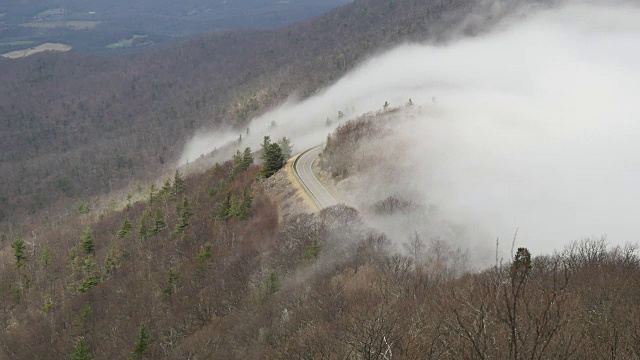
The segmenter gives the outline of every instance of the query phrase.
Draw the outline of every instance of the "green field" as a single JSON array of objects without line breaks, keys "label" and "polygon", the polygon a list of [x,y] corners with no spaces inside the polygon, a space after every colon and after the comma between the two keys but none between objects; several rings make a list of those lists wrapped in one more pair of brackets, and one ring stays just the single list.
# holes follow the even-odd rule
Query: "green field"
[{"label": "green field", "polygon": [[137,39],[141,39],[146,38],[149,36],[147,35],[133,35],[133,37],[128,39],[124,39],[119,41],[118,42],[107,45],[106,47],[110,49],[127,48],[133,46],[133,42]]},{"label": "green field", "polygon": [[61,16],[65,14],[66,10],[62,8],[58,8],[54,9],[49,9],[41,12],[34,16],[35,19],[39,19],[48,17],[57,16]]}]

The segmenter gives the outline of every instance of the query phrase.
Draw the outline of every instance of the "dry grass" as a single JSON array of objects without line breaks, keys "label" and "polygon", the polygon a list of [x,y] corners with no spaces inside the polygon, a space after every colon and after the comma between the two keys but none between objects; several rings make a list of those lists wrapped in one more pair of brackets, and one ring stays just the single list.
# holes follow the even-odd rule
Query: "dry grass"
[{"label": "dry grass", "polygon": [[28,49],[9,52],[1,55],[4,57],[13,59],[20,58],[32,55],[40,52],[49,51],[60,51],[64,52],[69,51],[72,47],[68,45],[64,44],[54,43],[45,43]]}]

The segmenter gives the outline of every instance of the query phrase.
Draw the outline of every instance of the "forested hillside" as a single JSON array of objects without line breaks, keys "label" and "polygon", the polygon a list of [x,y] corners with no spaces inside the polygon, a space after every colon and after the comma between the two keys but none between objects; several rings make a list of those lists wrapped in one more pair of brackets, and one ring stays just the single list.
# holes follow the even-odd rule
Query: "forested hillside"
[{"label": "forested hillside", "polygon": [[[172,359],[199,358],[247,359],[326,359],[330,358],[409,359],[438,358],[444,359],[529,358],[580,359],[600,357],[637,358],[640,354],[640,259],[634,246],[608,248],[603,240],[583,240],[552,256],[533,256],[525,247],[515,250],[514,258],[479,273],[468,273],[464,255],[443,242],[415,235],[403,245],[408,250],[404,256],[386,235],[367,227],[356,210],[341,204],[314,214],[291,215],[278,222],[279,204],[265,193],[265,180],[255,180],[260,169],[244,154],[205,173],[184,179],[178,172],[161,187],[150,190],[146,199],[92,223],[81,217],[38,238],[17,238],[3,260],[0,281],[0,318],[3,327],[0,339],[0,357],[10,359],[91,358]],[[346,142],[349,133],[371,127],[352,123],[337,130],[331,148],[339,154],[343,145],[353,146],[371,133],[363,130]]]},{"label": "forested hillside", "polygon": [[[443,41],[453,36],[481,31],[519,5],[511,2],[497,10],[466,1],[363,0],[344,6],[312,20],[276,30],[260,31],[238,31],[201,36],[159,49],[131,56],[108,58],[70,54],[41,54],[22,60],[0,60],[0,173],[0,221],[23,221],[26,214],[41,214],[54,203],[58,203],[57,214],[76,211],[73,206],[79,198],[110,192],[138,180],[144,183],[174,164],[186,138],[202,127],[242,127],[250,118],[283,101],[292,93],[307,95],[330,83],[377,50],[404,40]],[[472,22],[467,19],[470,13],[475,14]]]}]

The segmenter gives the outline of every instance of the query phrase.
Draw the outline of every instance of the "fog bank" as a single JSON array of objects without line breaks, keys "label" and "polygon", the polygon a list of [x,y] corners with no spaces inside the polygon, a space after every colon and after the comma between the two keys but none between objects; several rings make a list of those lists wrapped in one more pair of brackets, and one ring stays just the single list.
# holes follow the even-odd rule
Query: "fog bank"
[{"label": "fog bank", "polygon": [[[540,12],[504,26],[485,36],[461,40],[446,46],[404,45],[370,60],[319,95],[301,102],[292,101],[254,120],[250,125],[251,133],[242,145],[257,148],[263,135],[292,137],[297,151],[319,144],[338,122],[337,113],[341,110],[345,115],[342,121],[369,111],[379,110],[386,100],[396,107],[411,98],[425,110],[414,119],[398,122],[396,130],[406,148],[405,155],[397,160],[406,170],[395,179],[395,186],[419,196],[424,203],[436,205],[444,217],[479,230],[473,241],[490,250],[498,236],[508,248],[514,232],[519,228],[517,245],[529,247],[534,254],[562,249],[563,245],[582,237],[607,235],[611,243],[636,242],[640,229],[635,210],[640,199],[640,8],[628,5],[611,6],[573,3],[567,6]],[[219,146],[215,135],[204,138],[206,147]],[[183,158],[196,157],[203,147],[195,147]],[[326,125],[327,116],[333,123]]]}]

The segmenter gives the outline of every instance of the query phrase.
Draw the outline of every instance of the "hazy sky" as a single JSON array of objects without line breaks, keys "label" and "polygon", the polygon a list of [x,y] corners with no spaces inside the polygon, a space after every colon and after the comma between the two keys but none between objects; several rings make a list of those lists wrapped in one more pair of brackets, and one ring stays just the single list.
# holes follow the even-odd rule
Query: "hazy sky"
[{"label": "hazy sky", "polygon": [[[640,231],[640,8],[628,6],[577,5],[573,5],[540,12],[504,25],[487,35],[458,41],[444,46],[405,44],[370,60],[316,97],[300,102],[293,101],[251,122],[252,135],[243,145],[257,147],[263,134],[292,136],[298,151],[320,143],[332,129],[324,124],[327,117],[334,119],[339,109],[351,117],[381,108],[385,100],[397,106],[411,98],[428,111],[418,119],[400,123],[396,129],[409,146],[402,164],[411,164],[410,170],[398,183],[420,190],[425,202],[435,204],[453,221],[470,224],[481,229],[476,240],[490,248],[498,235],[506,244],[519,227],[518,244],[528,246],[534,254],[559,250],[568,242],[584,237],[607,235],[610,243],[637,242]],[[184,153],[183,162],[235,138],[237,134],[199,134],[203,142]],[[278,123],[277,129],[268,129],[272,119]]]}]

